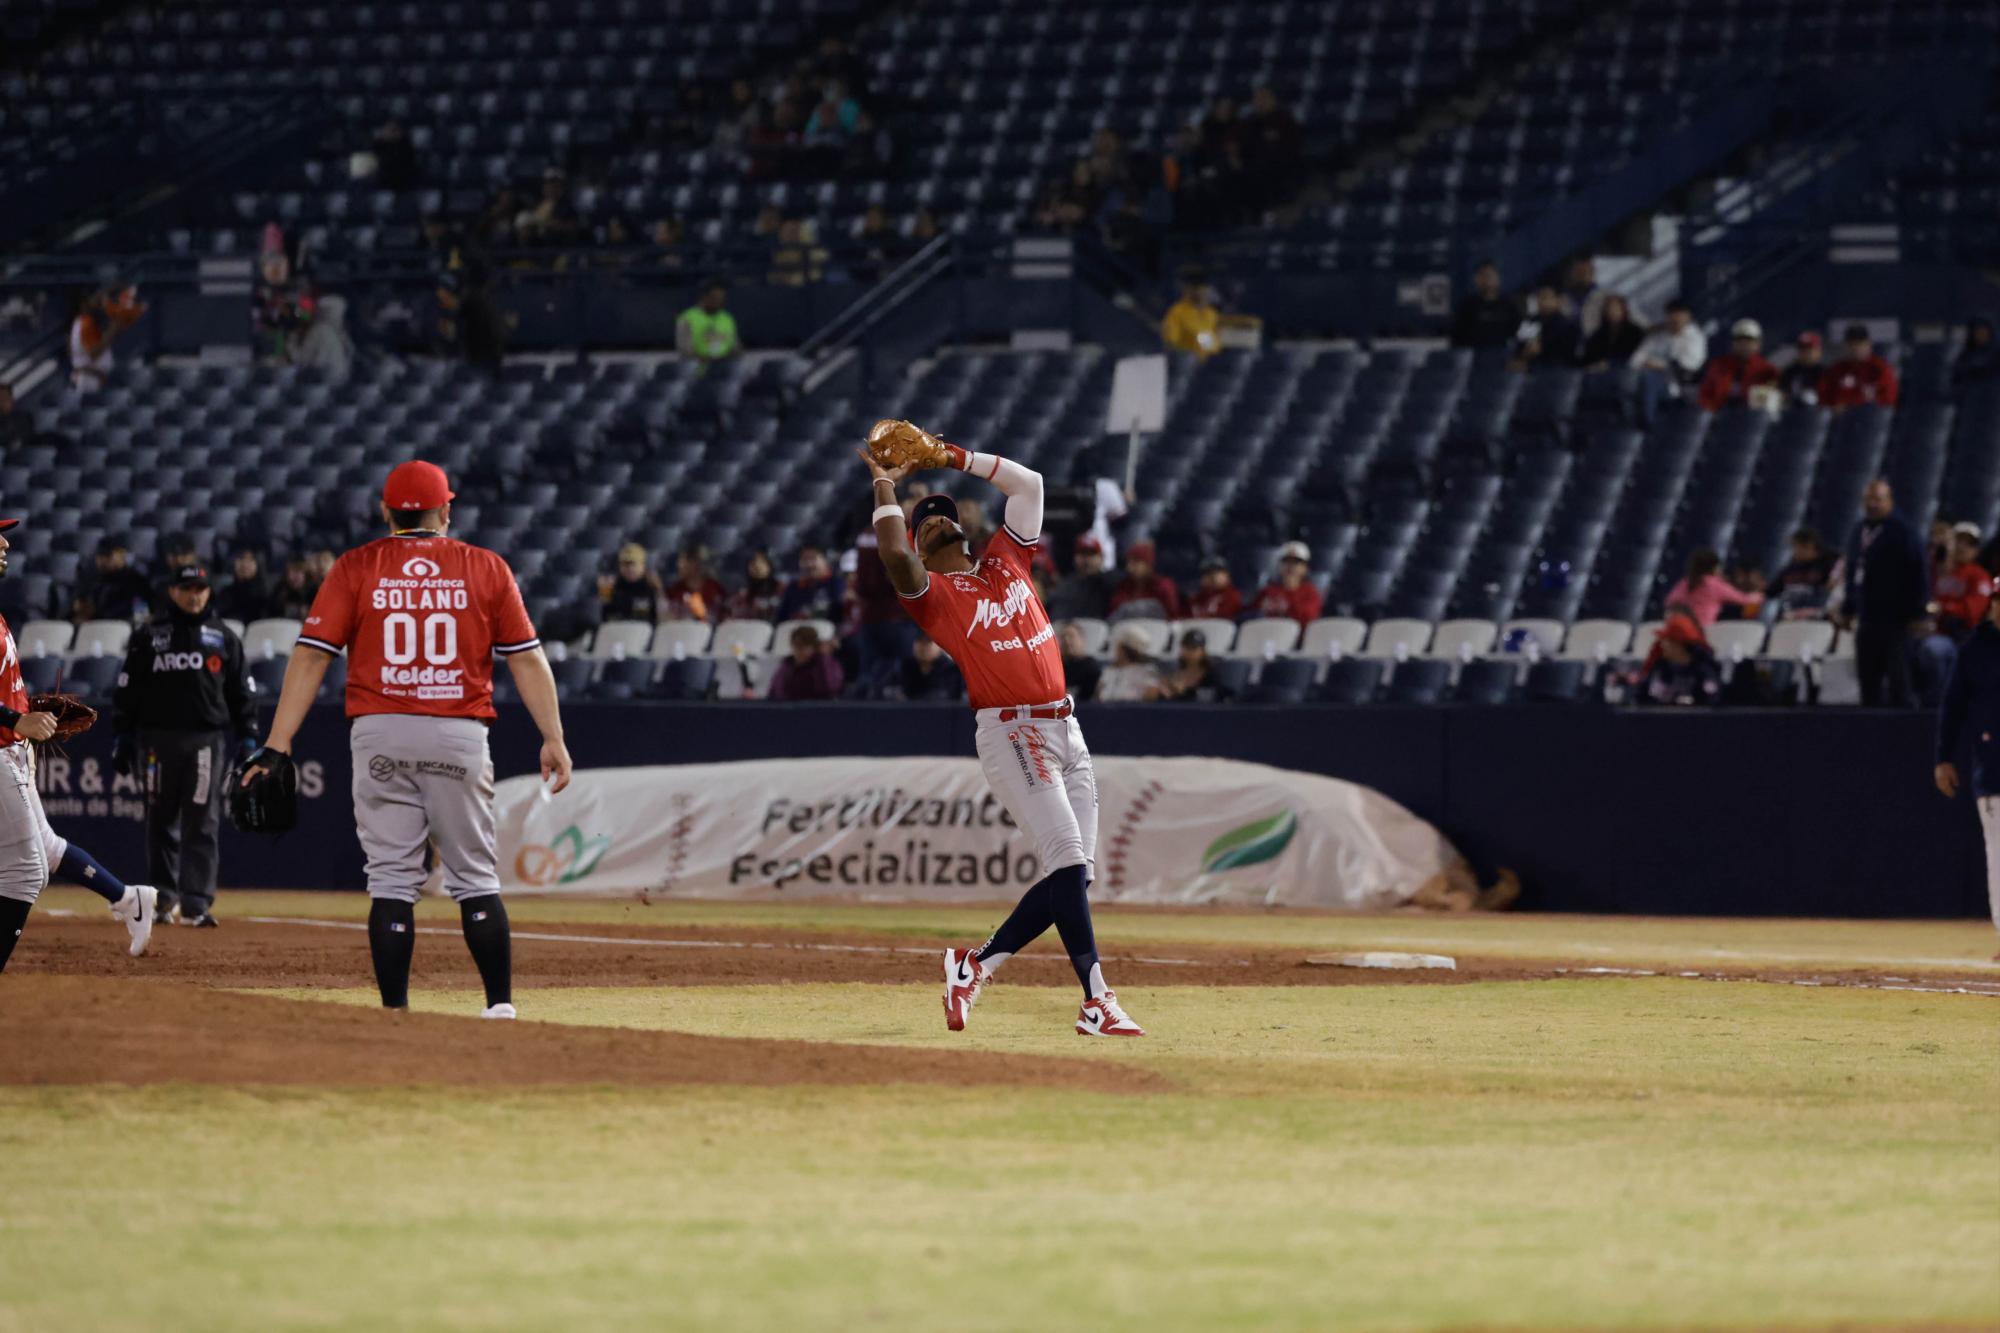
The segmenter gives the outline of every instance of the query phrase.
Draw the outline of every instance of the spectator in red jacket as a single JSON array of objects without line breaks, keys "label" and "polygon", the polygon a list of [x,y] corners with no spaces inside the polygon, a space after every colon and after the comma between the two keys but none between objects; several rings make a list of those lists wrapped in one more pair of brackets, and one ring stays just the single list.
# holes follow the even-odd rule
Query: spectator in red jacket
[{"label": "spectator in red jacket", "polygon": [[1148,601],[1157,603],[1164,618],[1178,618],[1181,614],[1180,596],[1173,582],[1158,574],[1155,566],[1156,546],[1150,539],[1131,543],[1127,550],[1125,560],[1126,577],[1119,583],[1111,598],[1111,609],[1114,614],[1125,606]]},{"label": "spectator in red jacket", "polygon": [[1243,611],[1243,599],[1240,591],[1233,584],[1227,560],[1219,555],[1210,555],[1201,562],[1198,586],[1188,601],[1187,614],[1191,618],[1235,620]]},{"label": "spectator in red jacket", "polygon": [[1822,405],[1835,410],[1868,403],[1892,407],[1898,402],[1899,387],[1896,372],[1888,361],[1875,352],[1866,325],[1851,324],[1845,332],[1845,355],[1827,368],[1820,381],[1819,398]]},{"label": "spectator in red jacket", "polygon": [[724,589],[709,570],[706,549],[698,545],[687,545],[678,553],[675,579],[665,585],[661,595],[662,617],[669,620],[695,620],[712,622],[720,618],[726,599]]},{"label": "spectator in red jacket", "polygon": [[1251,608],[1257,616],[1268,618],[1292,617],[1303,626],[1318,618],[1322,607],[1322,594],[1308,579],[1310,552],[1305,542],[1295,540],[1285,544],[1279,552],[1277,577],[1258,592]]},{"label": "spectator in red jacket", "polygon": [[1716,411],[1728,405],[1746,403],[1753,388],[1776,384],[1779,378],[1777,370],[1761,353],[1761,327],[1754,319],[1738,319],[1732,328],[1731,350],[1714,358],[1709,362],[1700,385],[1698,400],[1703,411]]},{"label": "spectator in red jacket", "polygon": [[1949,568],[1939,572],[1933,582],[1933,598],[1937,606],[1936,617],[1939,632],[1960,643],[1983,621],[1994,590],[1992,578],[1979,562],[1982,535],[1974,523],[1960,523],[1953,527]]}]

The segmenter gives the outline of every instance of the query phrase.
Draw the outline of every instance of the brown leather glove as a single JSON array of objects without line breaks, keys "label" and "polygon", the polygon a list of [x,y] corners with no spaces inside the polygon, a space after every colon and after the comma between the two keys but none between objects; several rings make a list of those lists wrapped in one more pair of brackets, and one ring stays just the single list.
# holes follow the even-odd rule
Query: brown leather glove
[{"label": "brown leather glove", "polygon": [[907,421],[883,418],[872,427],[867,438],[867,448],[877,465],[886,469],[918,470],[953,467],[963,452]]}]

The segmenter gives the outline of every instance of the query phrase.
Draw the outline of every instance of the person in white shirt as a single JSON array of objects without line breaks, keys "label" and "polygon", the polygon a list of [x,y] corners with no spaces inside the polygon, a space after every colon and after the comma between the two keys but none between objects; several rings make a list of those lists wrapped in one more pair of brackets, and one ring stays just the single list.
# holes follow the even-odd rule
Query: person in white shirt
[{"label": "person in white shirt", "polygon": [[1641,372],[1639,388],[1642,417],[1649,424],[1656,418],[1661,398],[1677,398],[1698,382],[1708,358],[1707,336],[1694,321],[1691,306],[1678,298],[1667,305],[1665,322],[1653,328],[1632,356],[1630,364]]}]

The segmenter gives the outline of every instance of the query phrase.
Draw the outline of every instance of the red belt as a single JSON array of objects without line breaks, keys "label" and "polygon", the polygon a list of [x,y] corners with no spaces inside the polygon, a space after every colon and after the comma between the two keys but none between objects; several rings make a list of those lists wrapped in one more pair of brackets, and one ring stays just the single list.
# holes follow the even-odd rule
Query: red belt
[{"label": "red belt", "polygon": [[998,721],[1005,723],[1022,718],[1048,720],[1067,719],[1074,711],[1072,701],[1067,698],[1057,705],[1028,708],[1003,708],[998,714]]}]

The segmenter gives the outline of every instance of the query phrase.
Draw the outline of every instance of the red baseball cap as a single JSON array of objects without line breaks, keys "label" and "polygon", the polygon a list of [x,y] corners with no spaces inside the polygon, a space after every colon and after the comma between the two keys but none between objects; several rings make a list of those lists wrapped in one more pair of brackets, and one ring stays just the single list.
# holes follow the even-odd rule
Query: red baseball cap
[{"label": "red baseball cap", "polygon": [[1103,550],[1102,542],[1091,533],[1086,532],[1077,537],[1074,544],[1075,552],[1092,552],[1101,554]]},{"label": "red baseball cap", "polygon": [[383,490],[383,502],[390,510],[414,512],[440,508],[454,498],[446,473],[437,465],[421,460],[412,460],[399,465],[389,474]]},{"label": "red baseball cap", "polygon": [[1803,347],[1818,347],[1822,345],[1822,338],[1817,332],[1807,331],[1798,335],[1797,344]]},{"label": "red baseball cap", "polygon": [[0,519],[0,533],[9,530],[19,525],[23,520],[16,518],[8,518],[6,519]]}]

